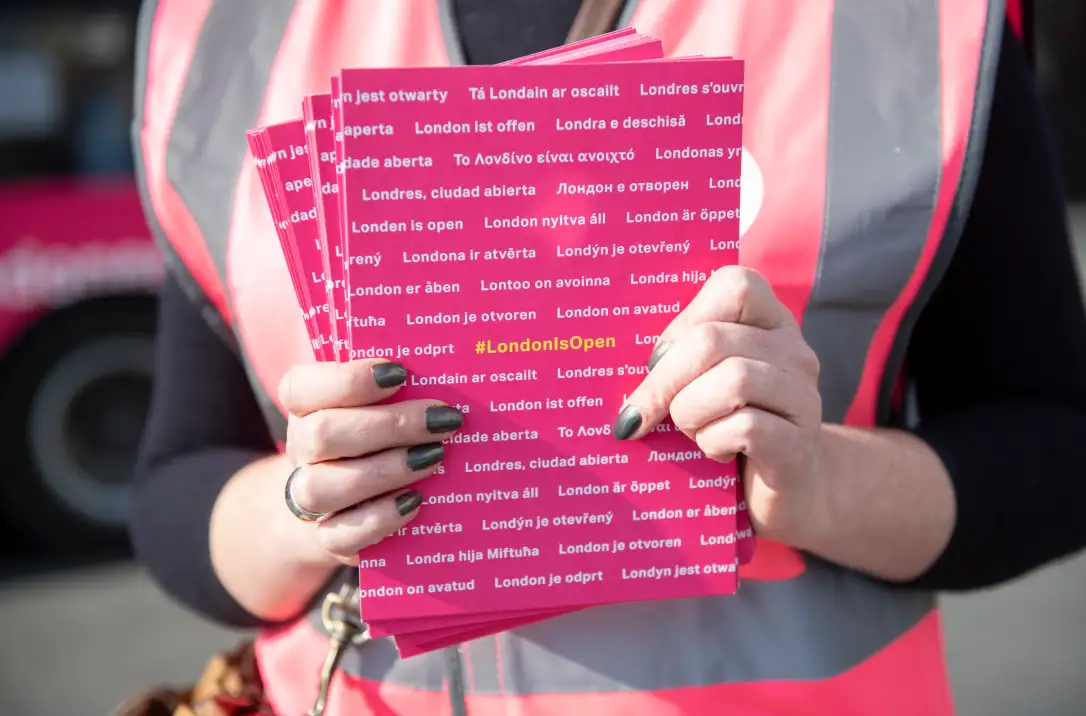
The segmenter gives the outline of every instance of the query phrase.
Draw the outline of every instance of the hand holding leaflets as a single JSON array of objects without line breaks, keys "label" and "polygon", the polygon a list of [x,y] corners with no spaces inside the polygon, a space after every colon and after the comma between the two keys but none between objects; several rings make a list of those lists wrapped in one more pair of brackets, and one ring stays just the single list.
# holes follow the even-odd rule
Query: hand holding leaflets
[{"label": "hand holding leaflets", "polygon": [[[304,467],[293,497],[308,510],[330,513],[316,526],[329,550],[346,558],[360,546],[360,610],[373,636],[393,636],[404,657],[587,607],[629,601],[732,594],[738,587],[738,566],[753,554],[753,538],[731,452],[750,436],[688,398],[715,387],[721,376],[696,363],[721,360],[710,345],[677,349],[680,323],[705,319],[704,338],[729,318],[696,316],[706,299],[692,302],[716,271],[738,261],[743,63],[729,58],[664,59],[660,42],[627,29],[493,67],[345,69],[331,79],[331,92],[299,98],[302,118],[250,131],[248,138],[317,361],[292,372],[280,400],[291,415],[290,456]],[[750,355],[736,362],[772,402],[780,375]],[[766,314],[756,328],[784,337],[790,317]],[[818,408],[811,404],[788,433],[798,447]],[[796,369],[817,371],[817,365],[796,354]]]}]

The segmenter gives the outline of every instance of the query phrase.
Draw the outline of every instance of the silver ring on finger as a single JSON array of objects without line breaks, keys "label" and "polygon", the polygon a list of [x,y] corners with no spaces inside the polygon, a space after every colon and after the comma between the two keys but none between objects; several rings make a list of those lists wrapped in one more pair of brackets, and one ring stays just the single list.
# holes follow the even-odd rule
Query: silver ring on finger
[{"label": "silver ring on finger", "polygon": [[312,512],[300,506],[293,497],[292,489],[295,479],[304,466],[299,466],[292,471],[288,477],[285,487],[285,501],[288,508],[295,517],[304,522],[315,522],[323,518],[328,513],[322,513]]}]

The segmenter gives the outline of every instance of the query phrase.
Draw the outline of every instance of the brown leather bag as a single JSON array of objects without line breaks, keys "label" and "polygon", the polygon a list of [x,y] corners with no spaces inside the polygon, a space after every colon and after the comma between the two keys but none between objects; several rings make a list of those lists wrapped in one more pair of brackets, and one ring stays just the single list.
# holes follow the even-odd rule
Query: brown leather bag
[{"label": "brown leather bag", "polygon": [[192,688],[183,691],[159,688],[128,700],[115,710],[111,716],[275,716],[265,699],[263,686],[256,663],[252,642],[244,642],[232,651],[217,655],[208,662],[201,677]]}]

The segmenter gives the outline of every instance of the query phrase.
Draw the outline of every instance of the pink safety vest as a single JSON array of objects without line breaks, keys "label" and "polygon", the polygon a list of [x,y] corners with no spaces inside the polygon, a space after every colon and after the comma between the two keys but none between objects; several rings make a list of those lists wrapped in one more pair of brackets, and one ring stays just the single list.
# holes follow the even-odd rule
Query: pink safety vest
[{"label": "pink safety vest", "polygon": [[[911,329],[949,262],[967,216],[980,161],[1004,20],[1004,4],[987,0],[628,0],[619,22],[661,39],[668,55],[729,55],[746,60],[744,192],[752,191],[740,261],[762,272],[798,319],[821,361],[824,419],[859,426],[886,424]],[[466,714],[473,716],[647,716],[715,714],[734,716],[945,716],[953,711],[934,595],[891,588],[776,544],[760,541],[755,562],[742,571],[743,587],[735,597],[621,605],[588,610],[403,661],[387,639],[352,646],[332,682],[327,715]],[[172,266],[242,358],[277,440],[286,424],[274,398],[279,378],[291,364],[314,360],[301,321],[282,320],[298,314],[286,268],[243,135],[248,128],[296,118],[302,94],[328,91],[327,78],[341,66],[440,66],[464,61],[450,0],[161,0],[147,3],[141,21],[140,89],[135,130],[145,204]],[[268,694],[282,716],[301,716],[312,706],[328,644],[318,605],[308,617],[259,637],[258,655]]]}]

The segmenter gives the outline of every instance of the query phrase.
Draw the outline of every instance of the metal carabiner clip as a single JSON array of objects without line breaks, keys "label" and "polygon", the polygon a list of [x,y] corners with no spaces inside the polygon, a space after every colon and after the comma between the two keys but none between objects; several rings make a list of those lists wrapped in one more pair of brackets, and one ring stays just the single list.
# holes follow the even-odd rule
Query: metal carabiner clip
[{"label": "metal carabiner clip", "polygon": [[338,592],[329,592],[324,599],[321,610],[322,623],[331,640],[330,647],[321,670],[319,691],[313,708],[309,711],[308,716],[323,716],[325,710],[330,684],[342,656],[349,644],[359,645],[372,640],[368,628],[360,622],[356,623],[345,617],[353,601],[352,597],[355,590],[352,586],[344,584]]}]

